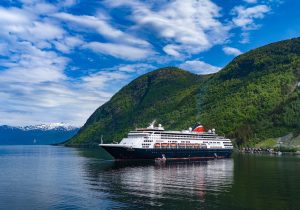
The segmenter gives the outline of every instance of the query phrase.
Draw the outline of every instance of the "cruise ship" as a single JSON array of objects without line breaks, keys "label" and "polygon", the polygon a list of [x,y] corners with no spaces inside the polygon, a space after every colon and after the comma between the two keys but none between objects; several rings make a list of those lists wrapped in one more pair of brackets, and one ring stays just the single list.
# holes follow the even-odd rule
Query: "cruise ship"
[{"label": "cruise ship", "polygon": [[152,122],[148,128],[138,128],[134,131],[130,131],[127,137],[122,139],[121,143],[115,144],[100,144],[100,146],[113,156],[116,160],[133,159],[174,160],[189,159],[193,160],[202,159],[225,158],[230,157],[233,150],[233,146],[230,139],[216,135],[215,129],[207,130],[199,123],[193,128],[189,128],[188,130],[178,131],[166,131],[160,123],[156,128],[155,122]]}]

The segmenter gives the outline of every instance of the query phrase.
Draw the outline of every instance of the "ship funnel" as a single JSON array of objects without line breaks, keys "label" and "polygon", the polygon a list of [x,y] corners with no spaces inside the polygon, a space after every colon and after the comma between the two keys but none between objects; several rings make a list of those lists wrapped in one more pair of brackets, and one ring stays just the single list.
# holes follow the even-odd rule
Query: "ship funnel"
[{"label": "ship funnel", "polygon": [[199,123],[198,123],[194,126],[193,131],[196,132],[205,132],[205,128]]}]

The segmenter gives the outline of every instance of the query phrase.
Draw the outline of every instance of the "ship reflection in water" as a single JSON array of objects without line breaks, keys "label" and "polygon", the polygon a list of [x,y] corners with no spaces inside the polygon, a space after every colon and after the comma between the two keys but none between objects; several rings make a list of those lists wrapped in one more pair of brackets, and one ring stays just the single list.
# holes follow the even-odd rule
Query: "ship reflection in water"
[{"label": "ship reflection in water", "polygon": [[206,197],[217,197],[220,193],[224,194],[231,189],[233,181],[233,173],[234,163],[232,159],[217,160],[190,162],[189,161],[183,162],[148,163],[134,162],[123,162],[103,161],[100,167],[99,162],[87,165],[87,169],[88,173],[86,177],[93,191],[106,192],[108,197],[105,199],[112,199],[113,202],[119,202],[120,207],[129,209],[136,208],[164,207],[173,208],[182,208],[209,207],[213,203],[205,203]]}]

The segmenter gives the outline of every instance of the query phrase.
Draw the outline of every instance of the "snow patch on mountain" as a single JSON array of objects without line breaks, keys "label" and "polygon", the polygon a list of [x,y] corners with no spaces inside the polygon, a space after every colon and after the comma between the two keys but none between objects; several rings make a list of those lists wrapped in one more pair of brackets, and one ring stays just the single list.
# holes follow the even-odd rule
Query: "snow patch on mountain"
[{"label": "snow patch on mountain", "polygon": [[71,125],[65,123],[59,122],[61,123],[57,123],[41,124],[36,125],[22,126],[17,128],[21,129],[25,131],[36,130],[45,130],[43,131],[50,130],[64,130],[68,131],[73,130],[78,128]]}]

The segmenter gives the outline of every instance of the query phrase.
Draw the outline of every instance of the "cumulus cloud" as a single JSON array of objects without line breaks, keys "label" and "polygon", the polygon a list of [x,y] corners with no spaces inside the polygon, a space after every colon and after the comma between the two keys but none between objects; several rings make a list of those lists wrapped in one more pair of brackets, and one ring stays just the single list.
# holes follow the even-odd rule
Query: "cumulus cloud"
[{"label": "cumulus cloud", "polygon": [[[84,118],[76,113],[75,108],[78,112],[80,106],[88,108],[89,114],[95,107],[95,102],[97,94],[85,92],[84,90],[90,90],[88,83],[83,81],[83,86],[74,85],[77,80],[73,80],[64,73],[70,59],[63,56],[59,52],[70,52],[71,49],[83,43],[79,37],[71,35],[58,24],[50,19],[40,15],[39,11],[56,11],[53,5],[45,4],[38,1],[29,1],[24,3],[23,8],[18,8],[12,7],[8,8],[0,7],[0,20],[1,26],[0,37],[2,41],[0,44],[1,61],[0,82],[0,92],[1,98],[0,105],[0,122],[14,125],[31,123],[63,121],[66,120],[78,125],[78,121],[81,125]],[[83,97],[76,95],[82,90],[81,95],[90,95],[91,104],[87,105],[79,103],[78,99]],[[107,100],[107,91],[101,94],[100,100]],[[70,113],[65,112],[66,107],[70,108]],[[88,116],[84,109],[84,117]],[[40,8],[36,12],[33,8]]]},{"label": "cumulus cloud", "polygon": [[230,55],[237,56],[243,53],[239,50],[239,49],[231,47],[230,47],[226,46],[228,47],[223,47],[223,50],[225,54]]},{"label": "cumulus cloud", "polygon": [[192,0],[180,1],[182,0],[177,0],[166,3],[155,9],[152,8],[154,3],[149,3],[147,4],[140,1],[106,1],[106,4],[111,7],[120,7],[124,6],[129,7],[132,9],[131,19],[136,22],[136,28],[151,30],[153,31],[153,35],[156,35],[160,38],[168,40],[169,44],[167,44],[163,47],[163,51],[167,54],[176,57],[188,54],[193,54],[201,52],[210,48],[215,45],[223,43],[228,37],[228,33],[229,27],[219,21],[220,13],[220,8],[211,1],[207,0],[198,1]]},{"label": "cumulus cloud", "polygon": [[134,64],[127,64],[119,65],[115,67],[112,68],[114,69],[123,72],[131,73],[135,73],[139,75],[148,71],[150,71],[156,69],[157,67],[150,64],[142,63],[138,63]]},{"label": "cumulus cloud", "polygon": [[232,12],[235,16],[232,21],[235,25],[244,29],[245,30],[251,30],[256,28],[257,26],[255,23],[255,19],[260,19],[264,18],[265,14],[269,12],[270,10],[270,8],[266,5],[256,5],[258,6],[249,7],[247,8],[242,6],[238,6],[233,8]]},{"label": "cumulus cloud", "polygon": [[[114,27],[110,24],[108,22],[108,18],[104,16],[104,14],[97,16],[79,15],[75,15],[67,13],[57,13],[53,15],[53,16],[62,20],[66,21],[88,28],[95,30],[101,35],[111,40],[118,41],[127,42],[131,44],[135,44],[144,46],[151,46],[148,42],[137,37],[132,36]],[[78,27],[74,27],[75,31],[77,29],[82,30],[82,29]]]},{"label": "cumulus cloud", "polygon": [[77,79],[73,79],[69,78],[61,81],[45,81],[37,83],[31,83],[25,84],[24,81],[16,80],[18,81],[5,80],[1,81],[0,92],[1,100],[5,100],[5,106],[0,107],[0,122],[8,124],[18,125],[57,122],[58,121],[68,122],[74,125],[81,126],[93,111],[108,100],[122,85],[125,85],[127,79],[132,76],[124,72],[99,72],[94,74],[90,74]]},{"label": "cumulus cloud", "polygon": [[242,29],[241,38],[241,43],[248,43],[249,41],[249,31],[257,29],[261,26],[254,22],[258,19],[263,19],[267,13],[269,13],[271,9],[269,6],[265,5],[258,5],[251,7],[237,6],[232,9],[232,13],[233,17],[232,21],[236,28],[237,27],[238,27]]},{"label": "cumulus cloud", "polygon": [[84,47],[92,50],[95,52],[116,57],[121,59],[128,60],[132,60],[143,59],[148,56],[153,54],[151,44],[144,40],[131,35],[120,30],[112,26],[108,21],[109,18],[103,14],[99,14],[98,16],[79,15],[75,15],[67,13],[56,13],[52,16],[72,24],[78,25],[81,27],[72,27],[72,29],[77,30],[82,30],[82,27],[87,29],[94,30],[100,35],[106,38],[107,42],[96,42],[96,41],[85,44]]},{"label": "cumulus cloud", "polygon": [[152,50],[148,49],[145,49],[128,45],[111,43],[91,42],[83,46],[96,52],[97,52],[108,55],[127,60],[136,60],[143,59],[153,54]]},{"label": "cumulus cloud", "polygon": [[199,60],[189,60],[179,65],[180,68],[191,71],[197,74],[209,74],[217,72],[222,68],[220,67],[214,66],[212,65]]},{"label": "cumulus cloud", "polygon": [[180,46],[176,45],[169,44],[163,47],[163,51],[169,55],[176,57],[180,57],[181,56],[180,51],[181,50]]}]

